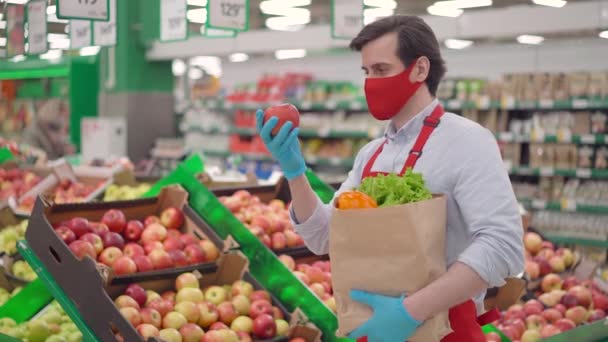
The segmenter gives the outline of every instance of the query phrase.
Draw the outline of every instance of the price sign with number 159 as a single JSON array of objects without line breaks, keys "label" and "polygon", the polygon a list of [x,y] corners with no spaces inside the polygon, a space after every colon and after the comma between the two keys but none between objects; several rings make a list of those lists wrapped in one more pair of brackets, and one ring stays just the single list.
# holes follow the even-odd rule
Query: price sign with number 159
[{"label": "price sign with number 159", "polygon": [[229,29],[239,31],[247,31],[249,23],[249,0],[208,0],[208,8],[207,27],[223,29]]}]

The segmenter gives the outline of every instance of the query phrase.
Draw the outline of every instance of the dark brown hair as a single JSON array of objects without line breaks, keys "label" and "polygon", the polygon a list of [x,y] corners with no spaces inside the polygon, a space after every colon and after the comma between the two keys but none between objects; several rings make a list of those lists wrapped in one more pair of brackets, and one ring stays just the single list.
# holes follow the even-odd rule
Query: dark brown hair
[{"label": "dark brown hair", "polygon": [[435,35],[431,28],[419,17],[415,16],[395,15],[378,20],[365,26],[357,36],[350,42],[350,48],[354,50],[359,51],[368,43],[388,33],[395,32],[398,34],[398,51],[396,52],[406,68],[418,57],[425,56],[430,60],[430,68],[429,73],[425,81],[431,94],[435,96],[439,84],[446,71],[445,63],[441,56],[439,44]]}]

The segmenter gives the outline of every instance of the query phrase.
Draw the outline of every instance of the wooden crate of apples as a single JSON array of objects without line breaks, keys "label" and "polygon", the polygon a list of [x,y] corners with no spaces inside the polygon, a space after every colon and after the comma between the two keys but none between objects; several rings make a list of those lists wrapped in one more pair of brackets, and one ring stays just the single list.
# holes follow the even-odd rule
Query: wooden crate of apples
[{"label": "wooden crate of apples", "polygon": [[223,256],[219,263],[218,269],[214,274],[184,273],[176,277],[122,286],[113,286],[107,290],[121,314],[132,326],[143,339],[159,337],[168,342],[218,342],[259,341],[264,340],[287,341],[291,329],[296,327],[288,322],[289,316],[284,308],[245,271],[247,261],[241,254],[231,253]]},{"label": "wooden crate of apples", "polygon": [[269,248],[277,253],[286,252],[286,249],[304,246],[304,241],[293,228],[285,202],[279,199],[272,199],[266,205],[260,198],[246,190],[239,190],[230,196],[220,196],[219,200],[225,206],[257,237]]},{"label": "wooden crate of apples", "polygon": [[333,296],[333,291],[331,279],[331,266],[329,260],[301,261],[297,261],[289,255],[280,255],[279,258],[283,264],[314,293],[332,312],[336,313],[336,304],[335,299]]}]

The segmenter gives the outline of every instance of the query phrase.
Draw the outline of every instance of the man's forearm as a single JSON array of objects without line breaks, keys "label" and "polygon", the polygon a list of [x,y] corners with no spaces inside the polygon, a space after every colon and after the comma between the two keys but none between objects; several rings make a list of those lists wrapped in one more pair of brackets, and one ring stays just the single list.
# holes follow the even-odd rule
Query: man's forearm
[{"label": "man's forearm", "polygon": [[489,286],[475,271],[465,264],[460,262],[455,262],[444,275],[422,289],[408,296],[404,301],[404,305],[413,318],[422,321],[432,317],[440,312],[445,311],[470,299],[477,295]]},{"label": "man's forearm", "polygon": [[318,203],[317,196],[312,189],[305,175],[301,175],[289,181],[290,192],[292,199],[292,207],[296,220],[301,223],[306,221],[313,215]]}]

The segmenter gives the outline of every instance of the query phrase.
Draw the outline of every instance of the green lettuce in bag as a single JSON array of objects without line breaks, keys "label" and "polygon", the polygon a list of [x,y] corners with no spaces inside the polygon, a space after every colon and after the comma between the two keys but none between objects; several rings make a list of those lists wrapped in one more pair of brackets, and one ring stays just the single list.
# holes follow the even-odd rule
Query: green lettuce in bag
[{"label": "green lettuce in bag", "polygon": [[357,190],[362,192],[373,198],[377,203],[379,207],[403,204],[431,199],[432,195],[426,186],[421,173],[414,173],[411,168],[408,168],[403,176],[392,173],[387,175],[381,175],[365,178],[361,183]]}]

